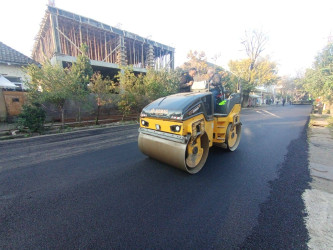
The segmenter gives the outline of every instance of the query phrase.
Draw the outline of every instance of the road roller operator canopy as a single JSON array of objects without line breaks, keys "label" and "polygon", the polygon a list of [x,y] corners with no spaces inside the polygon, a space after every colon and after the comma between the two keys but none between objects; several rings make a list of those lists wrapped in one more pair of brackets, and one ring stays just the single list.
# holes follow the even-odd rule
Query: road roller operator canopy
[{"label": "road roller operator canopy", "polygon": [[209,148],[213,146],[221,147],[233,151],[237,148],[240,140],[241,129],[241,125],[239,117],[240,109],[240,98],[239,94],[233,96],[225,102],[228,106],[226,114],[214,114],[213,101],[212,92],[190,92],[188,93],[181,93],[160,98],[146,106],[141,112],[138,145],[141,151],[148,156],[178,168],[192,174],[197,173],[204,165],[208,156]]}]

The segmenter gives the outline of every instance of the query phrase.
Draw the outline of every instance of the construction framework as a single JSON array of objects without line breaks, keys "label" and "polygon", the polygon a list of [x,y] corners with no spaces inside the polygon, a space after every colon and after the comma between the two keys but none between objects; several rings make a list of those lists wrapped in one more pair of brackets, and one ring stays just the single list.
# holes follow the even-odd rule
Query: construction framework
[{"label": "construction framework", "polygon": [[80,48],[81,44],[85,43],[88,47],[88,55],[91,61],[93,67],[109,69],[118,69],[122,66],[131,65],[133,66],[134,71],[145,72],[148,67],[158,69],[163,68],[174,69],[174,48],[162,44],[126,31],[99,22],[73,13],[50,6],[48,6],[33,47],[32,58],[36,61],[42,63],[47,59],[54,63],[58,63],[62,64],[74,62],[77,56],[81,53]]}]

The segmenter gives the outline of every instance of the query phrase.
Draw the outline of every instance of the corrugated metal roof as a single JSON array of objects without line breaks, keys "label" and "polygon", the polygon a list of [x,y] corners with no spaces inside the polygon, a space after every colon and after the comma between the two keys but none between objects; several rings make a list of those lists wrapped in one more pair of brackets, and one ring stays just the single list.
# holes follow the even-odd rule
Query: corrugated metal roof
[{"label": "corrugated metal roof", "polygon": [[0,63],[8,63],[21,65],[25,65],[32,64],[32,63],[37,64],[34,60],[15,50],[1,42],[0,43]]}]

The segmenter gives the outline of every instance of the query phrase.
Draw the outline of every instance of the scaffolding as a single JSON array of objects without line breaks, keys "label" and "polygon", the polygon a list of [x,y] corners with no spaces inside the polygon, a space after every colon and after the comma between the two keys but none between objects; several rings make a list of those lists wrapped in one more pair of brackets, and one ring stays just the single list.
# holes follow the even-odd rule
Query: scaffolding
[{"label": "scaffolding", "polygon": [[40,27],[40,30],[36,38],[32,54],[32,58],[38,62],[42,63],[46,59],[51,60],[56,57],[56,61],[73,61],[81,53],[80,48],[81,44],[86,44],[88,47],[88,55],[93,64],[103,65],[103,67],[118,68],[122,66],[131,65],[139,71],[144,71],[149,67],[157,69],[163,68],[174,69],[174,48],[162,44],[126,31],[99,22],[73,13],[50,6],[48,6]]}]

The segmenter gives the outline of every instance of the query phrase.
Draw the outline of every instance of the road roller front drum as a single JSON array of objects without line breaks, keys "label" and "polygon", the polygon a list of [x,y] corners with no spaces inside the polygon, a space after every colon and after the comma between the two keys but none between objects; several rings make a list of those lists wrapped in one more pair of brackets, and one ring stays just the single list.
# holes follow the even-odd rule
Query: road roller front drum
[{"label": "road roller front drum", "polygon": [[209,140],[206,132],[196,137],[194,140],[190,139],[187,143],[183,143],[172,141],[143,133],[139,133],[138,144],[139,148],[141,152],[150,157],[173,166],[191,174],[199,172],[204,165],[208,156],[209,150]]}]

